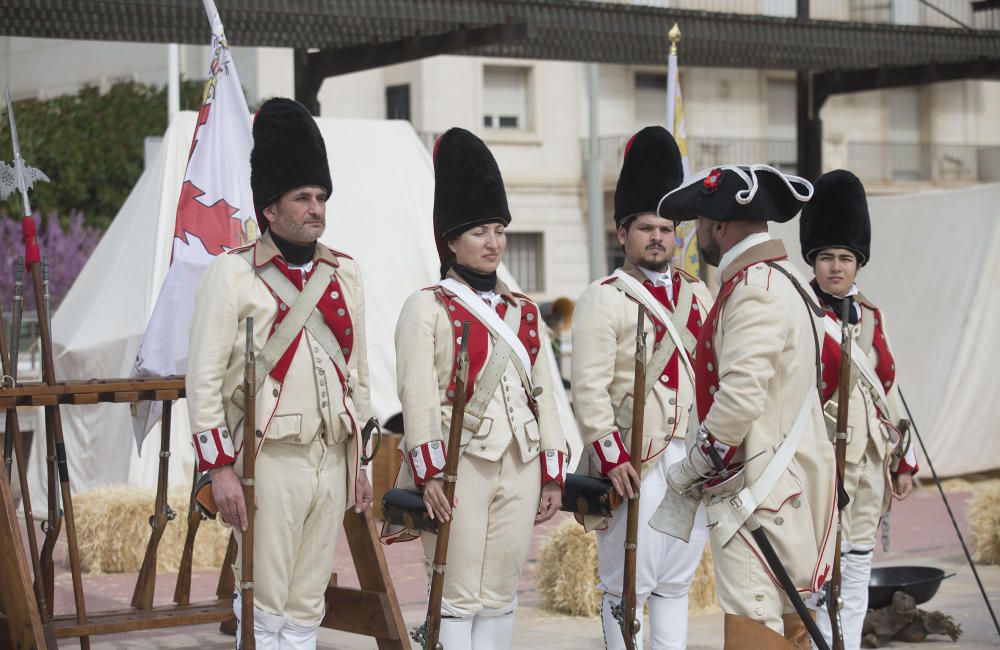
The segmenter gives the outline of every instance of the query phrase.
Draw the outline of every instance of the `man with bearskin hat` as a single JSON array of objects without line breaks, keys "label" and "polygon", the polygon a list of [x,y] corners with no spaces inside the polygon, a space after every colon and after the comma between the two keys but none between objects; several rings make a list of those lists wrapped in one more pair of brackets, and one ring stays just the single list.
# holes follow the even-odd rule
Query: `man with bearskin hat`
[{"label": "man with bearskin hat", "polygon": [[822,313],[806,280],[792,266],[781,242],[768,236],[767,222],[791,220],[813,193],[809,182],[763,165],[742,166],[728,165],[703,171],[662,199],[657,212],[669,219],[698,219],[697,237],[703,261],[719,267],[720,293],[700,332],[694,357],[697,436],[689,436],[686,456],[667,470],[668,493],[650,524],[661,531],[680,538],[688,534],[694,519],[694,505],[703,495],[713,553],[717,593],[725,615],[725,645],[726,649],[809,647],[805,626],[792,607],[799,594],[784,591],[776,580],[774,563],[766,562],[756,537],[762,529],[798,592],[808,594],[821,590],[831,572],[835,505],[835,465],[833,449],[826,432],[819,397]]},{"label": "man with bearskin hat", "polygon": [[[802,211],[800,226],[801,253],[816,275],[810,283],[826,313],[822,387],[829,435],[833,440],[837,413],[836,394],[840,369],[841,312],[844,299],[848,301],[848,323],[853,345],[850,400],[848,408],[847,445],[844,487],[851,500],[842,512],[841,553],[841,594],[844,604],[839,610],[845,649],[861,648],[862,627],[867,608],[872,556],[880,518],[888,509],[892,495],[904,499],[912,490],[912,475],[918,469],[914,451],[902,440],[897,428],[902,413],[898,387],[895,382],[895,364],[887,336],[884,314],[857,289],[857,274],[870,258],[871,229],[866,194],[860,179],[847,170],[834,170],[817,179],[814,196]],[[825,602],[817,608],[817,621],[828,642],[833,637]]]},{"label": "man with bearskin hat", "polygon": [[[333,569],[335,548],[345,509],[352,506],[359,512],[370,504],[372,492],[362,465],[359,432],[370,411],[363,296],[360,272],[356,261],[317,242],[325,228],[326,201],[333,191],[325,144],[314,119],[302,105],[289,99],[271,99],[260,108],[253,125],[254,147],[251,154],[251,185],[258,224],[263,234],[255,243],[219,256],[208,268],[197,290],[186,383],[189,412],[199,469],[212,474],[212,492],[224,522],[245,530],[247,507],[256,507],[254,550],[254,630],[258,649],[307,649],[316,647],[316,632],[325,611],[324,595]],[[246,319],[253,317],[253,341],[257,366],[256,432],[242,431],[242,389]],[[240,479],[240,454],[257,452],[255,486],[258,504],[245,504]],[[240,595],[234,595],[234,612],[241,615]]]},{"label": "man with bearskin hat", "polygon": [[[496,161],[482,140],[464,129],[452,128],[440,137],[434,148],[435,183],[433,226],[441,263],[441,282],[411,295],[403,306],[396,330],[397,388],[403,412],[405,457],[396,486],[419,489],[431,519],[451,522],[439,641],[448,650],[505,650],[511,646],[519,580],[531,546],[533,526],[549,519],[559,510],[568,452],[556,410],[553,378],[543,352],[550,344],[536,304],[523,294],[513,293],[496,275],[506,246],[505,231],[511,220],[503,181]],[[442,486],[454,394],[454,375],[464,322],[469,322],[467,397],[454,503],[448,503]],[[386,543],[414,538],[416,530],[387,530]],[[436,536],[424,533],[423,542],[429,570],[434,554]]]},{"label": "man with bearskin hat", "polygon": [[[684,457],[684,438],[695,390],[691,358],[701,326],[713,302],[704,283],[671,265],[675,247],[674,222],[658,215],[656,209],[661,197],[683,181],[682,158],[672,135],[660,126],[643,128],[628,141],[615,193],[614,219],[626,262],[610,276],[591,283],[579,300],[574,314],[572,379],[573,401],[585,448],[579,472],[609,478],[622,501],[608,520],[587,514],[583,523],[596,531],[604,637],[607,648],[625,648],[622,632],[611,608],[622,600],[627,498],[640,491],[636,579],[638,612],[648,602],[651,646],[656,650],[683,649],[686,643],[689,588],[707,538],[702,509],[699,524],[688,542],[671,538],[653,530],[646,524],[665,494],[667,468]],[[639,308],[643,310],[648,333],[646,394],[641,478],[632,468],[629,453],[635,366],[635,339]]]}]

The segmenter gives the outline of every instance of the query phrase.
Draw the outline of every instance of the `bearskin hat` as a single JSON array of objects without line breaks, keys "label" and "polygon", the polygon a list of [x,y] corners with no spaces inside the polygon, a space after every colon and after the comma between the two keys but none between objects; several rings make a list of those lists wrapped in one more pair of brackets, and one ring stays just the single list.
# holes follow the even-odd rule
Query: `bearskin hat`
[{"label": "bearskin hat", "polygon": [[871,236],[870,216],[864,187],[861,181],[850,171],[839,169],[823,174],[815,183],[815,192],[809,203],[803,208],[800,223],[800,239],[802,255],[811,266],[818,252],[826,248],[845,248],[854,252],[858,257],[859,266],[864,266],[869,259]]},{"label": "bearskin hat", "polygon": [[490,223],[500,223],[506,226],[511,220],[504,183],[497,162],[483,141],[472,133],[462,128],[451,128],[436,141],[433,153],[435,184],[433,213],[434,229],[440,259],[443,265],[452,257],[447,242],[475,226]]},{"label": "bearskin hat", "polygon": [[614,220],[619,227],[631,218],[642,213],[656,213],[658,203],[665,194],[679,186],[684,178],[682,159],[678,146],[672,135],[662,126],[649,126],[634,134],[625,147],[623,163],[614,195]]},{"label": "bearskin hat", "polygon": [[251,168],[251,186],[258,223],[262,233],[267,227],[267,221],[263,214],[263,210],[291,189],[304,186],[316,186],[324,188],[329,196],[332,192],[332,183],[325,143],[314,118],[302,104],[288,98],[274,98],[264,103],[256,114],[253,125],[253,147],[250,158]]}]

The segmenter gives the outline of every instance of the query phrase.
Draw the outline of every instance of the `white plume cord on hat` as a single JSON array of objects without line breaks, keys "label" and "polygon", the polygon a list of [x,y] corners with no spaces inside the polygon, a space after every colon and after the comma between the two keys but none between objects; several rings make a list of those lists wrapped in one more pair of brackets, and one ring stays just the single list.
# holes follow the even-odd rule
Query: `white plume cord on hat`
[{"label": "white plume cord on hat", "polygon": [[[812,184],[803,178],[797,176],[785,174],[771,166],[762,164],[749,165],[749,178],[742,168],[734,166],[726,166],[725,168],[731,169],[739,175],[748,185],[748,189],[737,192],[734,197],[739,204],[744,205],[751,203],[759,187],[756,171],[764,171],[774,173],[784,182],[794,197],[801,202],[808,202],[812,197],[814,190]],[[793,181],[801,184],[807,188],[807,193],[800,192],[793,186]]]}]

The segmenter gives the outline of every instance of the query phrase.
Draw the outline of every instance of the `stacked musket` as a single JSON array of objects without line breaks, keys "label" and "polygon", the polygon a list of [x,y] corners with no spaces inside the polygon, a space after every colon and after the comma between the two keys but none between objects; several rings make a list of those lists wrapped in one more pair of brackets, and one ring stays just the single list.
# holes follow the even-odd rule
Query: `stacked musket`
[{"label": "stacked musket", "polygon": [[[32,563],[35,570],[36,590],[39,607],[46,619],[51,618],[54,592],[54,566],[52,555],[61,527],[65,523],[77,621],[81,624],[86,622],[86,616],[78,542],[73,511],[67,459],[59,405],[45,406],[45,420],[48,466],[48,517],[43,527],[46,537],[41,553],[36,561],[33,528],[29,521],[29,546],[32,550]],[[43,263],[36,236],[36,228],[28,196],[29,176],[32,184],[37,180],[48,180],[44,174],[26,167],[21,155],[10,91],[5,88],[14,159],[13,175],[22,203],[22,230],[25,247],[24,265],[31,277],[37,311],[41,342],[43,382],[51,386],[56,383],[53,359],[47,266]],[[20,446],[19,435],[14,435],[14,426],[7,429],[14,438],[13,444]],[[89,637],[81,636],[81,648],[89,650]],[[14,374],[10,375],[12,383],[16,382],[16,365],[8,364]],[[23,454],[19,454],[19,470],[23,475]],[[22,498],[28,498],[27,491],[22,484]],[[61,496],[63,508],[58,505]],[[8,422],[12,418],[8,411]]]}]

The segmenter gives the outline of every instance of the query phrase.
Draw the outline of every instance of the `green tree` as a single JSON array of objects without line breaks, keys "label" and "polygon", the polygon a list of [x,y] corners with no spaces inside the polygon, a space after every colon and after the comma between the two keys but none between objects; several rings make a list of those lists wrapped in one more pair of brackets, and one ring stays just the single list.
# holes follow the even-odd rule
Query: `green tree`
[{"label": "green tree", "polygon": [[[27,164],[39,168],[48,175],[52,182],[36,184],[31,193],[32,207],[44,213],[70,214],[74,210],[82,210],[88,225],[106,228],[116,214],[142,172],[144,163],[144,140],[147,136],[162,135],[167,127],[166,89],[156,86],[127,82],[115,84],[103,94],[94,86],[86,86],[77,93],[44,100],[30,99],[13,102],[22,154]],[[200,107],[204,81],[182,81],[181,86],[181,109],[196,110]],[[12,153],[9,129],[0,127],[0,159],[10,161]],[[20,213],[20,198],[15,192],[0,208],[13,216]]]}]

